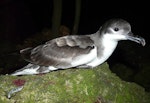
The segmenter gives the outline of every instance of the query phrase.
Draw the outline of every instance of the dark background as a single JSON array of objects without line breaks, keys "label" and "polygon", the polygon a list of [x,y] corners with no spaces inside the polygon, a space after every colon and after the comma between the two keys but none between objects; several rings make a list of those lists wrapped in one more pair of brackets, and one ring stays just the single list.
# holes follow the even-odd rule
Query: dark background
[{"label": "dark background", "polygon": [[[130,80],[131,81],[137,81],[133,79],[133,76],[137,74],[137,73],[141,73],[143,66],[142,67],[139,65],[146,65],[144,61],[148,64],[150,55],[149,42],[150,38],[149,33],[150,35],[149,20],[150,22],[149,10],[150,12],[149,2],[142,1],[138,1],[134,2],[121,0],[119,1],[113,1],[87,0],[82,0],[81,5],[81,13],[78,34],[86,34],[95,33],[103,23],[109,19],[114,18],[121,18],[127,20],[131,25],[133,34],[139,35],[145,38],[147,43],[145,47],[140,46],[137,44],[129,42],[125,45],[124,42],[120,42],[118,47],[108,61],[111,67],[118,62],[131,68],[135,70]],[[30,38],[38,33],[42,32],[46,28],[51,29],[52,23],[53,0],[1,0],[0,3],[0,49],[1,47],[0,56],[0,68],[0,73],[3,74],[9,73],[25,65],[15,53],[19,50],[17,45],[23,45],[24,41],[28,38]],[[63,0],[62,7],[62,14],[61,25],[65,25],[72,31],[74,20],[75,4],[75,0]],[[150,79],[145,85],[140,82],[137,82],[146,88],[150,89]],[[150,78],[143,77],[144,73],[139,77],[144,79],[140,80],[147,80]],[[144,71],[150,74],[150,71]],[[145,69],[150,67],[149,64]],[[127,48],[121,48],[123,47],[129,47]],[[134,53],[130,52],[134,50]],[[128,59],[125,57],[131,57]],[[123,73],[126,71],[122,71]]]},{"label": "dark background", "polygon": [[[47,27],[50,28],[51,26],[53,3],[52,5],[53,0],[1,0],[0,3],[0,27],[1,25],[0,31],[0,35],[2,40],[8,40],[19,43],[22,39],[23,40],[29,36],[41,31],[43,29]],[[121,18],[126,20],[131,23],[132,27],[132,31],[136,34],[146,37],[147,40],[149,40],[149,9],[148,3],[144,2],[136,1],[136,3],[135,4],[128,1],[112,1],[114,2],[107,1],[105,2],[89,0],[82,0],[80,21],[78,34],[79,33],[80,34],[92,33],[96,32],[103,23],[107,20],[111,18]],[[63,0],[62,13],[62,24],[65,25],[71,29],[72,29],[74,17],[75,4],[75,0]]]}]

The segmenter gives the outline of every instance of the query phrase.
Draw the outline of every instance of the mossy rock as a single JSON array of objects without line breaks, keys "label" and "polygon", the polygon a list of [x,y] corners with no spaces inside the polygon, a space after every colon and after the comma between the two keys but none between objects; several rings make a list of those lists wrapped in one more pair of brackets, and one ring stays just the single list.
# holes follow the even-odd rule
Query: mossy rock
[{"label": "mossy rock", "polygon": [[[146,92],[143,88],[136,84],[123,81],[113,73],[109,70],[107,63],[105,63],[100,66],[96,68],[90,69],[71,69],[54,71],[50,73],[41,75],[21,76],[17,76],[1,75],[0,78],[0,103],[150,103],[150,94]],[[21,91],[14,94],[12,96],[9,100],[7,97],[7,93],[12,89],[17,87],[16,86],[20,84],[18,83],[14,82],[18,80],[26,82],[25,83],[23,88]]]}]

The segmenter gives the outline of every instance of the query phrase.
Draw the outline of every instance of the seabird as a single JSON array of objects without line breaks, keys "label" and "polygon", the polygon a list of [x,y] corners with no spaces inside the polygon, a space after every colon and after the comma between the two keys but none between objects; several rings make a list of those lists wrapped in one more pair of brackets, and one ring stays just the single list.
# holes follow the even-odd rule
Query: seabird
[{"label": "seabird", "polygon": [[118,41],[123,40],[130,40],[143,45],[144,47],[145,45],[145,39],[139,36],[135,36],[131,31],[131,27],[130,24],[126,21],[122,19],[112,19],[105,22],[96,33],[85,35],[71,35],[65,36],[50,40],[44,44],[38,46],[34,48],[27,48],[20,51],[20,53],[23,57],[25,60],[29,62],[29,64],[21,69],[16,71],[10,75],[29,75],[34,74],[47,73],[54,70],[61,69],[65,69],[74,67],[79,68],[93,68],[101,64],[107,60],[111,55],[115,49],[118,43]]}]

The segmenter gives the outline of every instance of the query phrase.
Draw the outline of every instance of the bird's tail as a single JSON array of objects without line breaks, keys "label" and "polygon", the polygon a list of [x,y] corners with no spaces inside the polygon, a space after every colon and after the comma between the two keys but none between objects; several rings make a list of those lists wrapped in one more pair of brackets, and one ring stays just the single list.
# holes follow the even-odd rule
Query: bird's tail
[{"label": "bird's tail", "polygon": [[25,75],[38,74],[37,71],[40,67],[40,66],[29,63],[29,64],[22,68],[18,70],[11,74],[11,75],[15,76],[20,75]]},{"label": "bird's tail", "polygon": [[29,64],[22,68],[18,70],[11,74],[9,74],[14,76],[21,75],[31,75],[40,74],[47,73],[54,70],[55,70],[59,69],[51,66],[46,67],[48,66],[40,66],[35,64],[29,63]]}]

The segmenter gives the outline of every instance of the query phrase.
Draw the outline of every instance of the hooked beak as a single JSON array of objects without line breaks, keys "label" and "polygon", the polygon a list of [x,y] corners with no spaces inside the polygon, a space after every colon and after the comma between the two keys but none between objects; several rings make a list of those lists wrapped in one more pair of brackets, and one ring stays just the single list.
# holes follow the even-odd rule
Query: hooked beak
[{"label": "hooked beak", "polygon": [[133,35],[133,33],[132,32],[128,33],[127,38],[127,39],[133,41],[137,43],[142,44],[142,46],[145,46],[146,43],[144,38],[141,38],[143,37]]}]

